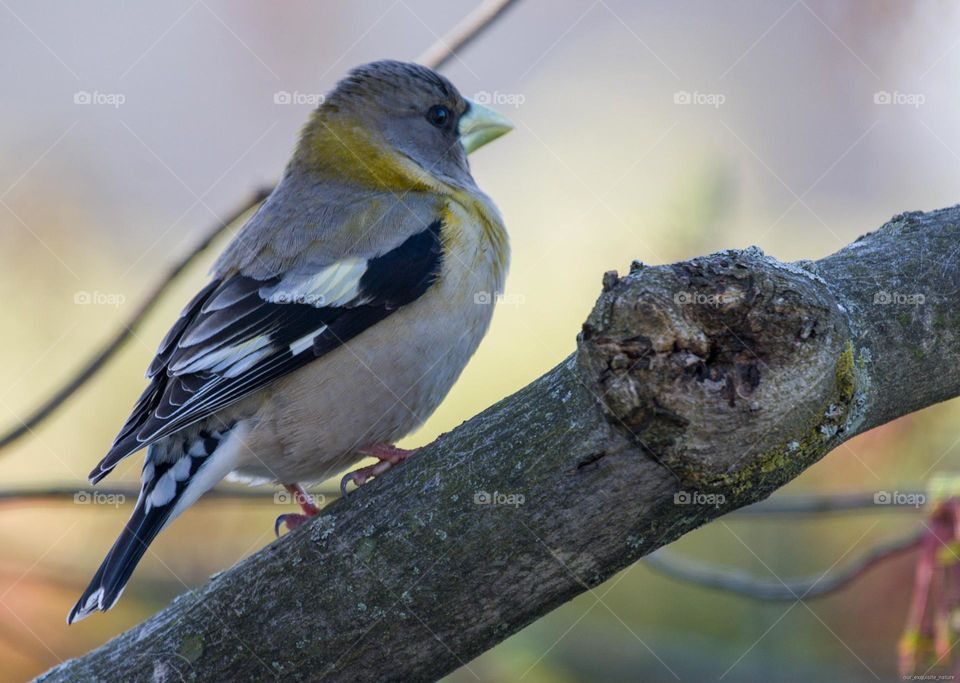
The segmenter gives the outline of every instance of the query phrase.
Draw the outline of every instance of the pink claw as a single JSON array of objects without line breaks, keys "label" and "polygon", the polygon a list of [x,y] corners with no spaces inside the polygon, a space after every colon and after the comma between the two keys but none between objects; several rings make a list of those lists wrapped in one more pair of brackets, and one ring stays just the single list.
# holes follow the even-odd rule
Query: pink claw
[{"label": "pink claw", "polygon": [[279,536],[281,525],[285,525],[290,532],[306,522],[321,511],[313,502],[312,497],[298,484],[288,484],[283,486],[291,493],[303,512],[303,514],[293,513],[283,514],[278,516],[275,522],[275,534]]},{"label": "pink claw", "polygon": [[360,451],[363,454],[377,458],[380,462],[359,469],[349,473],[342,478],[340,485],[341,493],[345,498],[348,494],[347,487],[351,481],[358,487],[375,477],[385,472],[395,465],[402,462],[420,449],[403,449],[387,444],[378,444]]}]

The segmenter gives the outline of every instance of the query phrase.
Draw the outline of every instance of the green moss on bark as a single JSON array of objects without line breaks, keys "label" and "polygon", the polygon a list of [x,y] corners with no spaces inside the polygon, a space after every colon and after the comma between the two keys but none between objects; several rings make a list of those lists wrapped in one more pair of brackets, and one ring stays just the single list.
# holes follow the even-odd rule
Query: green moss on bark
[{"label": "green moss on bark", "polygon": [[745,467],[723,477],[721,486],[729,491],[732,499],[752,502],[756,500],[757,490],[769,489],[770,492],[785,482],[794,478],[805,469],[828,453],[846,429],[856,397],[863,364],[856,361],[852,341],[848,340],[835,365],[833,389],[820,414],[811,414],[813,418],[805,432],[798,438],[792,439],[754,459]]}]

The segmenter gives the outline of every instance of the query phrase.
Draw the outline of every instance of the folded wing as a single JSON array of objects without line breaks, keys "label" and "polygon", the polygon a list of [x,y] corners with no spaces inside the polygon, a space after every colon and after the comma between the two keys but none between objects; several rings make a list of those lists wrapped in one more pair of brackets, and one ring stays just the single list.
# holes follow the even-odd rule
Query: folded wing
[{"label": "folded wing", "polygon": [[108,474],[122,458],[243,398],[338,347],[424,294],[439,274],[442,262],[439,220],[390,250],[372,258],[348,257],[319,269],[292,271],[275,278],[260,280],[238,274],[209,284],[188,305],[161,344],[146,376],[151,381],[107,454],[89,476],[94,484]]}]

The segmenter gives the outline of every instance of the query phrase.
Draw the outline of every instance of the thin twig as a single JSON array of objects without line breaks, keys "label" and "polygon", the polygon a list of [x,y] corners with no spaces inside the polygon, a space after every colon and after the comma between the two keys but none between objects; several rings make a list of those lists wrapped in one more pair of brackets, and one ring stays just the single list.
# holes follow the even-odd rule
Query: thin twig
[{"label": "thin twig", "polygon": [[[11,502],[19,503],[29,501],[49,501],[60,502],[70,500],[91,501],[113,499],[120,504],[135,502],[139,494],[139,486],[124,486],[120,485],[111,487],[61,486],[53,486],[17,489],[0,490],[0,505]],[[264,488],[213,488],[205,494],[199,501],[212,500],[273,500],[278,495],[282,497],[287,494]],[[322,496],[324,501],[331,501],[341,496],[338,486],[327,489],[315,489],[308,492],[315,496]]]},{"label": "thin twig", "polygon": [[[800,515],[867,510],[871,512],[898,512],[907,513],[922,512],[926,508],[910,505],[880,504],[875,501],[873,493],[812,494],[787,495],[769,499],[737,510],[729,514],[735,516]],[[51,486],[0,489],[0,504],[8,501],[27,500],[50,500],[69,499],[79,495],[122,495],[131,502],[136,499],[140,488],[133,485],[108,488],[77,486]],[[257,499],[270,498],[275,494],[273,490],[252,488],[248,489],[212,489],[206,496],[218,499]],[[327,501],[340,497],[339,488],[332,487],[328,489],[318,489],[313,492],[323,495]],[[906,495],[920,494],[918,492],[902,492]]]},{"label": "thin twig", "polygon": [[898,490],[895,497],[886,491],[831,494],[799,494],[776,496],[755,504],[737,510],[735,514],[742,515],[793,514],[813,514],[867,510],[874,512],[922,512],[924,507],[914,502],[924,500],[925,492],[918,490]]},{"label": "thin twig", "polygon": [[[269,195],[273,188],[269,187],[259,190],[236,209],[227,220],[216,225],[200,243],[171,270],[108,343],[69,380],[19,425],[12,428],[0,437],[0,450],[12,444],[33,430],[74,394],[100,370],[124,345],[174,282],[229,226],[259,204]],[[460,48],[464,48],[518,0],[486,0],[423,53],[416,61],[439,70]]]},{"label": "thin twig", "polygon": [[415,61],[426,66],[436,69],[442,68],[457,52],[465,47],[477,37],[479,33],[491,25],[519,0],[487,0],[479,5],[457,24],[419,56]]},{"label": "thin twig", "polygon": [[257,191],[230,214],[228,218],[215,226],[193,250],[174,265],[111,340],[107,343],[69,380],[18,426],[11,429],[0,438],[0,449],[7,447],[31,431],[50,415],[98,372],[126,343],[174,282],[226,229],[268,196],[271,189],[265,188]]},{"label": "thin twig", "polygon": [[910,535],[876,546],[843,568],[828,574],[816,574],[805,577],[782,580],[759,579],[751,573],[732,568],[712,566],[662,551],[648,556],[644,561],[646,566],[669,577],[701,586],[725,591],[756,600],[767,601],[794,601],[825,596],[842,588],[867,571],[885,561],[918,547],[924,535],[924,529]]}]

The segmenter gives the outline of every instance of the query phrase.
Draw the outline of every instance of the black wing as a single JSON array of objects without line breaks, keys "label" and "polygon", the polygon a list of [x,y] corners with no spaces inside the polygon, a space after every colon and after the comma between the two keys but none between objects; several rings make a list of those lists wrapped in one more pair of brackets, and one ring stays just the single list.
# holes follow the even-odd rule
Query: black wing
[{"label": "black wing", "polygon": [[289,273],[266,281],[239,275],[211,283],[188,305],[162,342],[146,376],[151,380],[107,454],[89,476],[94,484],[108,474],[122,458],[219,410],[333,350],[422,295],[438,276],[442,263],[439,220],[390,251],[371,259],[347,258],[317,271]]}]

